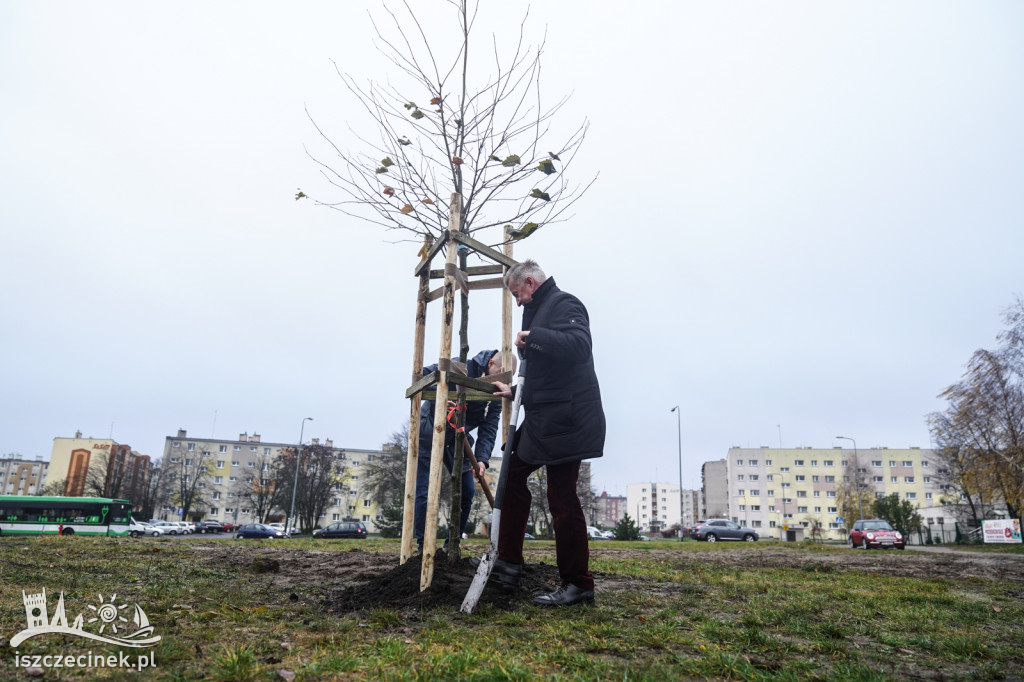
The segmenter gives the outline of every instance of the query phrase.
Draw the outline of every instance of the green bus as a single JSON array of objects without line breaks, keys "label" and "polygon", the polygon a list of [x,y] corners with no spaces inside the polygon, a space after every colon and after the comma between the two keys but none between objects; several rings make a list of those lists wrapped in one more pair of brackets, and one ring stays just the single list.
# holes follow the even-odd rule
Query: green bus
[{"label": "green bus", "polygon": [[128,500],[90,497],[0,496],[0,535],[87,535],[128,536],[132,504]]}]

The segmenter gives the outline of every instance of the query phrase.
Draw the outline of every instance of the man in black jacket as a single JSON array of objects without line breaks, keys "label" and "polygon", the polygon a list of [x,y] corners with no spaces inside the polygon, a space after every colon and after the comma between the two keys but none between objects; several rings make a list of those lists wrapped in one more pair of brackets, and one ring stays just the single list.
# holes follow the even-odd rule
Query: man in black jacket
[{"label": "man in black jacket", "polygon": [[[535,598],[535,605],[558,606],[594,602],[594,580],[590,571],[587,524],[576,489],[581,460],[603,456],[605,421],[593,359],[588,312],[578,298],[558,289],[553,278],[547,278],[537,263],[529,259],[510,268],[505,275],[505,285],[523,308],[523,327],[515,342],[526,364],[522,402],[526,417],[516,436],[509,460],[498,542],[498,559],[492,572],[497,579],[510,583],[517,582],[523,565],[523,540],[532,497],[527,485],[528,477],[541,466],[547,466],[547,495],[556,541],[556,558],[562,586],[554,593]],[[499,395],[511,397],[509,386],[498,383]]]}]

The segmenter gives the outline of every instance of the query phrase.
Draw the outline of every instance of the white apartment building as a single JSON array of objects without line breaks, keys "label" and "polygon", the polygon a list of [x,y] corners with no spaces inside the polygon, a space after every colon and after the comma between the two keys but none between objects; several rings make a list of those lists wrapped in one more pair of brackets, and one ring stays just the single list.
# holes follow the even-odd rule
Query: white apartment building
[{"label": "white apartment building", "polygon": [[[757,529],[765,529],[762,535],[785,539],[784,529],[804,529],[805,534],[820,523],[824,539],[846,540],[849,526],[856,517],[871,518],[873,514],[867,506],[868,500],[895,494],[923,510],[929,509],[929,522],[946,523],[940,510],[945,503],[943,489],[939,481],[935,455],[932,450],[916,448],[901,449],[873,448],[856,450],[837,447],[829,449],[800,448],[786,449],[733,447],[728,452],[725,472],[728,495],[728,517],[738,523]],[[858,485],[867,489],[861,509],[843,510],[840,506],[840,487]],[[720,487],[719,483],[705,480],[705,484]],[[861,472],[859,476],[852,476],[855,467]]]},{"label": "white apartment building", "polygon": [[[246,480],[261,473],[260,469],[269,470],[270,463],[285,449],[296,447],[294,443],[278,443],[262,442],[259,434],[241,433],[237,440],[226,440],[188,437],[186,430],[180,429],[175,436],[166,436],[162,464],[171,467],[181,464],[183,460],[205,453],[209,475],[206,481],[200,482],[205,505],[191,512],[205,519],[238,524],[255,522],[254,511],[242,493]],[[382,455],[383,451],[346,448],[335,448],[329,439],[323,443],[339,461],[344,473],[336,488],[336,495],[320,520],[320,525],[347,518],[354,518],[365,522],[368,532],[375,532],[379,511],[377,501],[369,498],[361,486],[362,468],[376,457]],[[167,519],[173,519],[177,509],[169,507],[157,515]],[[282,517],[287,514],[288,509],[281,509],[274,515]],[[319,444],[319,439],[313,439],[313,444]]]},{"label": "white apartment building", "polygon": [[7,495],[38,495],[45,486],[49,464],[38,455],[34,461],[18,458],[0,458],[0,494]]},{"label": "white apartment building", "polygon": [[682,518],[680,488],[678,484],[654,482],[627,483],[626,505],[625,513],[630,515],[642,532],[657,532],[679,523]]}]

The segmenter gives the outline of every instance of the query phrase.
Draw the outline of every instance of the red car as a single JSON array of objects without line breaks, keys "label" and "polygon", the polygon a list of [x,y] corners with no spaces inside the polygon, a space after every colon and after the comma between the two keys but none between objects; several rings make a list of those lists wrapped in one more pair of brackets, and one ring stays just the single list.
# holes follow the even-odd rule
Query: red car
[{"label": "red car", "polygon": [[878,519],[857,520],[849,534],[850,548],[862,547],[864,549],[877,548],[888,548],[905,549],[905,543],[902,534],[893,528],[887,521]]}]

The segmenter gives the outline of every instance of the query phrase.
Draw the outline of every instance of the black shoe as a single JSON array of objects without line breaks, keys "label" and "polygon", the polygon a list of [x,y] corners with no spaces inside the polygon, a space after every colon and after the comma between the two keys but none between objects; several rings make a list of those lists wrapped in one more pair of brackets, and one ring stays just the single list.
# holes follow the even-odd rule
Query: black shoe
[{"label": "black shoe", "polygon": [[594,590],[584,590],[574,585],[570,584],[561,587],[553,593],[534,598],[532,603],[537,606],[552,607],[575,605],[581,603],[594,604]]},{"label": "black shoe", "polygon": [[[518,586],[522,573],[524,567],[520,564],[513,564],[500,559],[496,559],[492,568],[490,577],[508,585]],[[481,557],[472,557],[468,560],[473,568],[478,568],[481,562]]]}]

